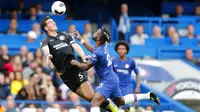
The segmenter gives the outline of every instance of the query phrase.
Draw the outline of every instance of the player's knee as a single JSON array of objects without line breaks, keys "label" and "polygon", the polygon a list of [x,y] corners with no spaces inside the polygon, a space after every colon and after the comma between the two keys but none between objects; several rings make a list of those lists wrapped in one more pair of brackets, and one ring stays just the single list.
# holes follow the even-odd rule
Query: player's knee
[{"label": "player's knee", "polygon": [[87,93],[86,95],[85,93],[85,97],[88,101],[92,101],[93,96],[94,98],[94,93]]},{"label": "player's knee", "polygon": [[122,98],[118,98],[114,100],[114,103],[119,107],[125,104],[124,99]]}]

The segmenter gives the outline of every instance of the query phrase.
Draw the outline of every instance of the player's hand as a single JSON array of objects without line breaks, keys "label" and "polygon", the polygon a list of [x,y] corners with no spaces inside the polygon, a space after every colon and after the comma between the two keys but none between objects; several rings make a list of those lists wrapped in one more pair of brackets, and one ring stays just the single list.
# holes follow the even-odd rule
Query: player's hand
[{"label": "player's hand", "polygon": [[75,37],[80,41],[82,38],[78,30],[74,30],[73,32],[76,36]]},{"label": "player's hand", "polygon": [[46,64],[48,64],[50,59],[54,57],[50,54],[46,57]]},{"label": "player's hand", "polygon": [[75,66],[77,61],[75,60],[71,60],[70,64],[71,62],[71,65]]},{"label": "player's hand", "polygon": [[84,56],[83,58],[83,62],[87,62],[91,56],[89,54],[88,56]]},{"label": "player's hand", "polygon": [[135,90],[135,94],[139,94],[140,92],[140,87],[137,87]]}]

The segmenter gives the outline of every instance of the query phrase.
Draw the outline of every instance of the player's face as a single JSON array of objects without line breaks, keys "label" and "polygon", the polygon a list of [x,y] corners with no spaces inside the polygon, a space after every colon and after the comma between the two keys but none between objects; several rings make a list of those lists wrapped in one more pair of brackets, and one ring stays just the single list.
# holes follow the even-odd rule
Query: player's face
[{"label": "player's face", "polygon": [[123,45],[119,45],[117,49],[117,51],[120,57],[126,56],[127,51],[125,46]]},{"label": "player's face", "polygon": [[99,28],[93,35],[93,40],[95,41],[100,39],[101,35],[101,30]]},{"label": "player's face", "polygon": [[57,28],[56,24],[52,19],[48,19],[46,22],[46,26],[45,26],[47,31],[57,31],[58,28]]}]

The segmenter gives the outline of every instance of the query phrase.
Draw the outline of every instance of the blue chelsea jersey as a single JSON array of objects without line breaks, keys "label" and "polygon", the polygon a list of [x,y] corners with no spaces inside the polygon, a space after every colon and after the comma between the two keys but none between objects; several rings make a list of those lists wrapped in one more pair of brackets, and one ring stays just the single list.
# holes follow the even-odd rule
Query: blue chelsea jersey
[{"label": "blue chelsea jersey", "polygon": [[136,75],[137,74],[138,74],[139,71],[137,66],[134,60],[128,57],[126,58],[127,59],[122,61],[118,58],[120,57],[115,57],[117,58],[114,58],[112,62],[113,62],[113,68],[115,72],[118,76],[119,77],[120,85],[126,85],[130,84],[132,79],[131,80],[131,75],[132,71],[134,71]]},{"label": "blue chelsea jersey", "polygon": [[98,47],[94,48],[93,54],[90,56],[90,60],[93,65],[95,65],[95,70],[98,75],[100,80],[110,77],[114,77],[113,78],[117,76],[113,70],[113,68],[111,58],[108,52],[107,48],[107,44],[104,44]]}]

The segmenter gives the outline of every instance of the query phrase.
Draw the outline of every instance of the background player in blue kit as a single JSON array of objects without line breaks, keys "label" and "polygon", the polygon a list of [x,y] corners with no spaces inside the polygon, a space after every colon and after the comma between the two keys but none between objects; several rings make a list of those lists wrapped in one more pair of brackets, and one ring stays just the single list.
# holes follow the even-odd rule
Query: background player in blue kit
[{"label": "background player in blue kit", "polygon": [[[95,65],[95,69],[99,77],[100,83],[96,90],[95,94],[91,102],[91,112],[98,112],[98,108],[107,98],[111,97],[117,106],[121,106],[127,104],[133,103],[137,101],[146,99],[147,100],[152,100],[156,103],[158,104],[160,103],[158,98],[154,92],[150,92],[145,94],[129,94],[125,96],[122,97],[122,95],[119,86],[119,79],[115,72],[113,70],[112,62],[109,54],[107,50],[107,43],[109,43],[111,39],[110,34],[105,28],[97,29],[97,33],[96,31],[93,36],[93,40],[97,43],[96,44],[95,48],[85,42],[80,35],[78,31],[74,31],[74,32],[77,36],[76,37],[88,50],[92,52],[92,56],[90,54],[89,61],[82,63],[77,62],[76,60],[72,60],[71,63],[72,65],[77,66],[83,70],[87,70],[93,66]],[[118,110],[116,107],[116,112],[118,112]]]},{"label": "background player in blue kit", "polygon": [[[115,50],[118,54],[118,56],[114,58],[112,62],[113,62],[113,68],[116,74],[118,75],[119,79],[119,86],[123,96],[128,95],[126,94],[136,93],[136,94],[140,93],[140,78],[139,71],[137,65],[134,60],[126,56],[126,54],[128,54],[130,47],[128,43],[124,41],[118,41],[115,46]],[[137,82],[135,92],[133,88],[133,85],[131,75],[132,71],[134,71],[136,75],[136,80]],[[129,110],[131,106],[132,105],[128,104],[121,107],[126,111],[124,112],[129,112]]]}]

